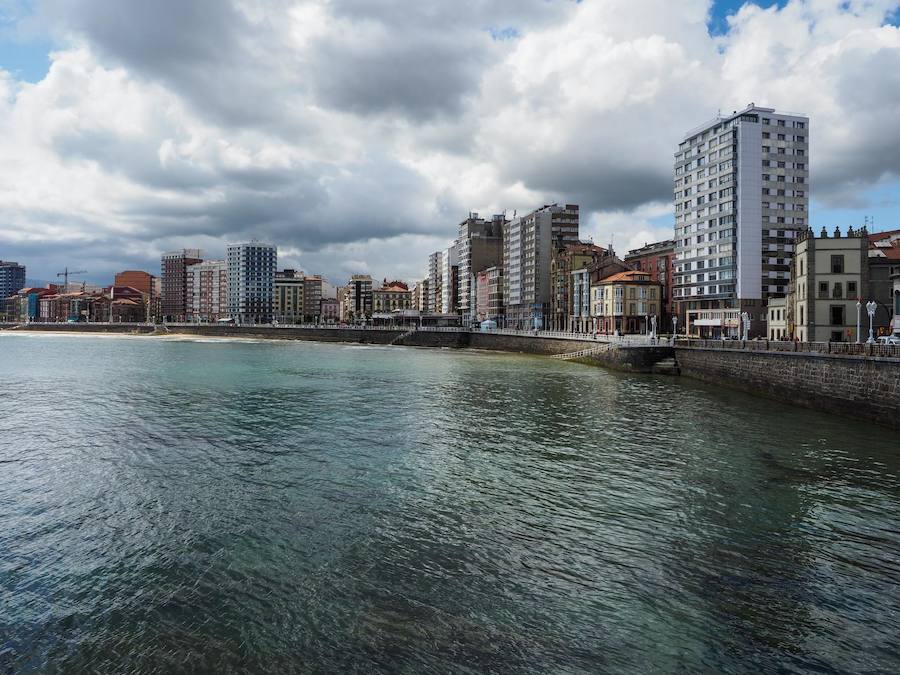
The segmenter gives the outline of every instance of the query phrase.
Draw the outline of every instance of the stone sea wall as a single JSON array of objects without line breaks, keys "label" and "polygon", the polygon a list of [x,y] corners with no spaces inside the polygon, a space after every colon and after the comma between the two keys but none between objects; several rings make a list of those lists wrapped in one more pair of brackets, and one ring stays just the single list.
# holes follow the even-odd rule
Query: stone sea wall
[{"label": "stone sea wall", "polygon": [[675,350],[678,364],[682,375],[707,382],[777,399],[792,404],[842,415],[866,419],[900,430],[900,358],[791,352],[757,352],[738,349],[704,349],[678,346]]}]

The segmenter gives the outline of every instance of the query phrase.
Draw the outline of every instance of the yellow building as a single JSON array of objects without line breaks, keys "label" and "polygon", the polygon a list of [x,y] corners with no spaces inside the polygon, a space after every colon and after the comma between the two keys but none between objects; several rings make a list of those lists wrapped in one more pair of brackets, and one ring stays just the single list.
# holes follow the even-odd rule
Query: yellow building
[{"label": "yellow building", "polygon": [[650,273],[635,270],[617,273],[603,279],[592,286],[592,316],[599,331],[605,334],[636,334],[649,332],[651,327],[650,317],[656,316],[658,322],[660,313],[661,285],[653,280]]}]

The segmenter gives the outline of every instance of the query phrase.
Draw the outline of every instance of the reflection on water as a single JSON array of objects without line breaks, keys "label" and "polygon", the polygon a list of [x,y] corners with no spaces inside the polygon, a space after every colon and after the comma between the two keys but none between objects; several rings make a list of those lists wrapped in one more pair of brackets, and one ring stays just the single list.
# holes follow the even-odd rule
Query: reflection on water
[{"label": "reflection on water", "polygon": [[890,432],[724,390],[666,378],[634,377],[539,358],[432,350],[283,343],[204,343],[162,340],[0,335],[0,369],[7,387],[0,401],[0,671],[292,670],[345,672],[754,671],[897,671],[900,667],[900,454]]}]

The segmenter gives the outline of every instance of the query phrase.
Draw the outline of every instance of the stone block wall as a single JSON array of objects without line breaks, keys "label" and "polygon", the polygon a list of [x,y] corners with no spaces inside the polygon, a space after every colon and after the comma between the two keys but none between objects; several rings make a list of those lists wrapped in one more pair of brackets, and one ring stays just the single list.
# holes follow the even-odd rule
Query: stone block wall
[{"label": "stone block wall", "polygon": [[676,347],[676,356],[682,375],[714,384],[730,387],[810,408],[873,421],[900,430],[900,359],[891,358],[848,356],[816,353],[760,352],[737,350]]}]

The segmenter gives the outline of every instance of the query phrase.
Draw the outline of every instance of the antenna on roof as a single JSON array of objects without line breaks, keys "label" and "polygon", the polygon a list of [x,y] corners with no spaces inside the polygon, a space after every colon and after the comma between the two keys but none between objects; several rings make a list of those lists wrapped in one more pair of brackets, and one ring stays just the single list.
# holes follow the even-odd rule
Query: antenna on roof
[{"label": "antenna on roof", "polygon": [[864,217],[864,225],[868,231],[872,232],[874,230],[875,220],[874,216],[868,215]]}]

